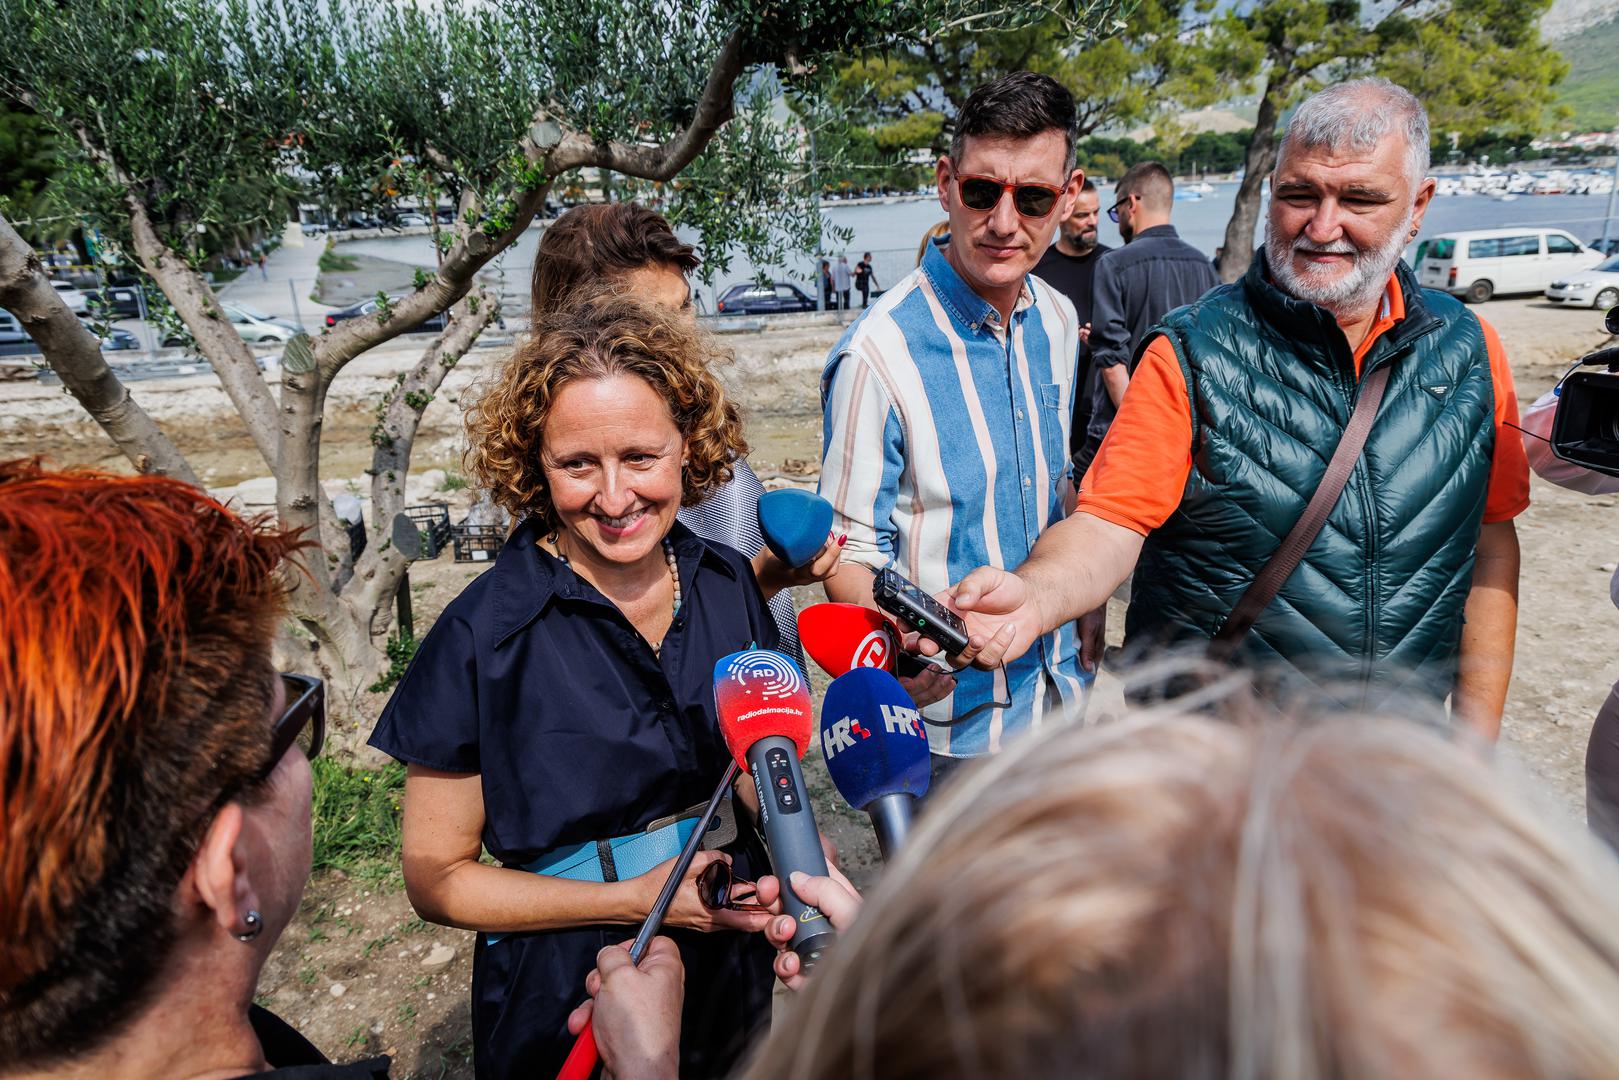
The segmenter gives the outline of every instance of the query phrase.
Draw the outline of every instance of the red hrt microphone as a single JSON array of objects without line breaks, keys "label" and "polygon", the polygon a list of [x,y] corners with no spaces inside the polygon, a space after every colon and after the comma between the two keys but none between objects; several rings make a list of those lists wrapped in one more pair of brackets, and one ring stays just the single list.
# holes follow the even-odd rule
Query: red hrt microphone
[{"label": "red hrt microphone", "polygon": [[796,920],[797,928],[791,943],[804,971],[812,969],[834,937],[823,912],[801,900],[791,889],[790,874],[797,870],[813,876],[827,876],[827,866],[799,763],[809,744],[813,728],[813,713],[806,679],[792,659],[778,652],[754,649],[720,658],[714,669],[715,697],[720,730],[737,763],[751,774],[759,800],[761,821],[774,872],[781,882],[783,909]]},{"label": "red hrt microphone", "polygon": [[834,679],[856,668],[875,667],[894,674],[899,645],[891,625],[883,614],[871,608],[849,603],[824,602],[806,607],[798,615],[799,636],[805,651]]}]

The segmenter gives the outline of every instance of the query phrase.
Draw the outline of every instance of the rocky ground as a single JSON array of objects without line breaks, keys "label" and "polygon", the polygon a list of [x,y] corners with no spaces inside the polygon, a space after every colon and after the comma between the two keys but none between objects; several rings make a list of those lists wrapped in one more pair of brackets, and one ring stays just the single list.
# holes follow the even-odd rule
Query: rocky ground
[{"label": "rocky ground", "polygon": [[[395,875],[363,880],[327,872],[311,883],[299,917],[283,938],[262,979],[260,1001],[281,1012],[337,1060],[385,1051],[395,1056],[397,1077],[471,1077],[467,992],[471,967],[471,934],[427,924],[414,915]],[[1619,638],[1619,616],[1608,599],[1607,583],[1619,553],[1619,498],[1578,496],[1534,480],[1532,508],[1518,522],[1524,555],[1518,656],[1500,756],[1509,781],[1527,790],[1571,829],[1583,819],[1582,757],[1590,720],[1619,671],[1610,654]],[[726,336],[739,359],[724,375],[747,409],[753,463],[760,472],[796,474],[818,460],[820,423],[816,381],[822,359],[839,328],[825,323]],[[134,390],[211,486],[259,508],[271,496],[253,451],[211,374],[139,383]],[[57,385],[0,383],[0,457],[44,452],[59,462],[125,467],[104,436]],[[1573,358],[1604,340],[1597,313],[1554,308],[1535,300],[1507,300],[1479,309],[1502,333],[1525,405],[1550,386]],[[409,352],[400,349],[359,359],[336,382],[329,404],[323,467],[330,489],[364,494],[371,410]],[[468,496],[460,489],[460,398],[504,351],[496,346],[475,351],[455,370],[426,414],[416,459],[417,478],[415,494],[464,506]],[[843,850],[845,864],[857,881],[870,880],[878,863],[864,818],[839,805],[817,760],[809,761],[818,819]],[[417,627],[422,629],[481,568],[444,558],[412,568]],[[1121,707],[1104,673],[1097,708],[1112,713]],[[1111,623],[1115,643],[1123,620],[1117,611]]]}]

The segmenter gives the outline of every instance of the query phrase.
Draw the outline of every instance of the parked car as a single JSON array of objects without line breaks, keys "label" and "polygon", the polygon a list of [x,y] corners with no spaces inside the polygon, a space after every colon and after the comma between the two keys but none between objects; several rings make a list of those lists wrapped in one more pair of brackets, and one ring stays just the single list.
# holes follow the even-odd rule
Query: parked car
[{"label": "parked car", "polygon": [[1584,246],[1567,232],[1555,229],[1520,228],[1450,233],[1430,239],[1417,272],[1421,285],[1447,291],[1471,303],[1483,303],[1495,295],[1519,293],[1543,293],[1552,282],[1597,265],[1604,256]]},{"label": "parked car", "polygon": [[[348,307],[325,314],[325,325],[329,328],[334,327],[343,321],[364,316],[375,316],[379,305],[374,296]],[[445,312],[439,312],[402,332],[407,333],[440,333],[445,327],[447,323]],[[409,294],[396,294],[389,298],[393,303],[397,303]],[[506,325],[503,317],[497,316],[496,325],[503,329]]]},{"label": "parked car", "polygon": [[16,318],[8,311],[0,308],[0,345],[25,343],[31,340]]},{"label": "parked car", "polygon": [[[285,343],[300,332],[297,326],[248,307],[227,303],[221,305],[222,310],[244,340],[254,343]],[[185,337],[178,334],[171,334],[162,341],[163,347],[181,346],[186,343]]]},{"label": "parked car", "polygon": [[1619,235],[1613,235],[1604,240],[1600,237],[1595,237],[1587,246],[1606,255],[1619,255]]},{"label": "parked car", "polygon": [[71,311],[81,315],[86,313],[88,309],[88,300],[84,293],[70,283],[52,280],[50,284]]},{"label": "parked car", "polygon": [[87,308],[94,315],[101,318],[130,318],[139,317],[142,312],[142,306],[137,287],[132,285],[108,285],[99,290],[93,291],[87,294]]},{"label": "parked car", "polygon": [[716,311],[721,314],[772,314],[788,312],[804,312],[817,310],[815,301],[793,284],[774,282],[762,285],[756,282],[732,285],[722,294],[716,305]]},{"label": "parked car", "polygon": [[414,212],[407,212],[399,215],[395,218],[393,224],[402,227],[410,227],[425,226],[431,224],[430,220],[422,214]]},{"label": "parked car", "polygon": [[1544,293],[1546,300],[1573,306],[1591,307],[1601,310],[1619,307],[1619,253],[1596,266],[1552,283]]},{"label": "parked car", "polygon": [[121,328],[107,328],[100,338],[101,349],[105,351],[119,351],[140,349],[140,343],[136,335],[129,331]]}]

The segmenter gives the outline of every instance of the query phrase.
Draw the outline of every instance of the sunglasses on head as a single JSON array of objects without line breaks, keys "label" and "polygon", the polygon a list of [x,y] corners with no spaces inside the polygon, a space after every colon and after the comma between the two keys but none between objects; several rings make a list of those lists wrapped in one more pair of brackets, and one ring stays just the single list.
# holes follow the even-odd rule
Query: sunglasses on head
[{"label": "sunglasses on head", "polygon": [[1043,218],[1051,213],[1062,193],[1063,188],[1032,182],[1015,184],[990,176],[959,173],[955,176],[962,204],[969,209],[978,212],[991,211],[997,206],[1005,192],[1011,191],[1015,209],[1022,217]]},{"label": "sunglasses on head", "polygon": [[307,758],[312,759],[318,755],[323,744],[325,723],[324,686],[322,679],[298,674],[282,673],[280,677],[285,688],[287,705],[271,730],[271,756],[261,775],[267,777],[295,743],[300,746]]}]

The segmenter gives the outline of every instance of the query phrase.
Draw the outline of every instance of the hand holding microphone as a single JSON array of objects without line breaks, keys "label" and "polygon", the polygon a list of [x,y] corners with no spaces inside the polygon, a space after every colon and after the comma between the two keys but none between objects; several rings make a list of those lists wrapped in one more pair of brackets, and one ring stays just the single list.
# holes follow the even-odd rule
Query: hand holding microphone
[{"label": "hand holding microphone", "polygon": [[767,598],[784,589],[826,580],[838,566],[845,538],[831,535],[833,512],[831,504],[816,494],[798,489],[785,488],[764,493],[758,504],[758,524],[766,546],[751,560],[755,576]]},{"label": "hand holding microphone", "polygon": [[[863,904],[862,895],[834,865],[827,877],[812,877],[799,872],[793,875],[790,883],[795,892],[821,910],[834,929],[841,933],[849,929]],[[795,920],[784,915],[773,919],[764,931],[766,937],[779,951],[772,968],[787,989],[797,992],[805,985],[806,979],[798,957],[788,946],[796,929]],[[774,906],[782,888],[781,882],[773,876],[766,876],[756,884],[760,901]]]},{"label": "hand holding microphone", "polygon": [[628,943],[607,947],[598,952],[597,967],[586,979],[586,991],[591,997],[568,1017],[569,1032],[578,1036],[589,1025],[608,1076],[644,1078],[651,1080],[674,1080],[678,1075],[678,1054],[684,990],[684,969],[678,948],[669,938],[652,937],[638,965],[631,957]]}]

